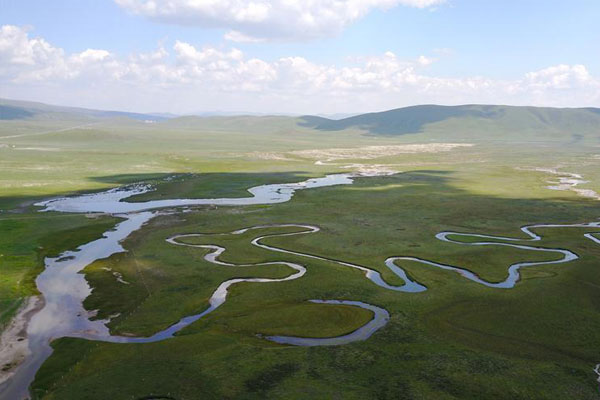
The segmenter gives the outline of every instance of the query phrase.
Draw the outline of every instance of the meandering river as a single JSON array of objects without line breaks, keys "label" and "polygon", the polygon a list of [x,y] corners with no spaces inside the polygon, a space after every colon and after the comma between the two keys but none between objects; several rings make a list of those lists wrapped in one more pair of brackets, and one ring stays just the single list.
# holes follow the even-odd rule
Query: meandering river
[{"label": "meandering river", "polygon": [[[47,200],[38,204],[45,211],[76,213],[108,213],[124,218],[113,229],[105,232],[102,238],[80,246],[77,250],[64,252],[58,257],[45,259],[46,269],[36,278],[36,284],[45,301],[44,307],[32,317],[27,328],[30,353],[11,378],[0,386],[0,399],[22,399],[28,397],[28,388],[41,365],[52,353],[49,342],[60,337],[76,337],[118,343],[145,343],[168,339],[182,329],[216,309],[226,301],[229,287],[241,282],[279,282],[302,278],[307,268],[302,264],[282,261],[253,264],[231,264],[218,260],[225,249],[218,246],[185,243],[185,238],[203,236],[199,234],[178,235],[165,240],[174,245],[198,247],[211,250],[204,258],[211,263],[222,266],[255,266],[277,264],[290,267],[290,275],[280,279],[258,278],[235,278],[221,283],[210,298],[208,307],[200,313],[183,318],[166,329],[148,337],[127,337],[111,335],[106,325],[108,320],[91,320],[92,315],[83,307],[83,302],[92,291],[81,271],[95,261],[126,250],[119,243],[159,213],[161,208],[201,205],[215,205],[236,206],[279,203],[289,201],[297,190],[351,184],[359,174],[336,174],[295,183],[264,185],[249,189],[251,196],[244,198],[184,199],[151,201],[135,203],[123,201],[129,197],[152,190],[147,186],[137,185],[93,194]],[[568,250],[537,247],[510,242],[538,241],[542,238],[531,229],[559,227],[600,228],[600,221],[591,223],[563,225],[545,224],[526,226],[521,229],[527,238],[516,238],[452,232],[443,232],[436,235],[437,239],[462,245],[477,246],[504,246],[539,252],[548,252],[558,255],[553,261],[515,263],[509,267],[507,278],[501,282],[488,282],[467,269],[413,257],[399,256],[386,258],[385,266],[405,283],[398,286],[388,284],[376,270],[360,265],[321,256],[303,253],[264,244],[262,240],[269,237],[311,234],[320,231],[318,226],[290,224],[254,226],[227,233],[235,236],[253,230],[276,227],[295,227],[296,231],[263,235],[252,240],[251,244],[267,250],[335,263],[362,272],[369,281],[385,289],[399,292],[416,293],[428,290],[425,286],[412,280],[398,264],[404,260],[420,263],[425,266],[453,271],[474,282],[493,288],[512,288],[519,279],[521,268],[539,265],[564,263],[577,259],[578,255]],[[388,322],[389,314],[385,309],[361,302],[335,299],[309,300],[316,303],[362,307],[373,312],[372,320],[354,332],[334,338],[305,338],[282,336],[268,336],[264,338],[278,343],[305,346],[339,345],[366,339]],[[486,240],[466,242],[450,239],[462,236]],[[592,233],[586,233],[585,237],[600,244],[600,239]]]},{"label": "meandering river", "polygon": [[[156,215],[161,208],[201,205],[214,205],[237,206],[282,203],[290,200],[295,191],[329,186],[353,184],[353,179],[362,175],[349,173],[329,175],[296,183],[262,185],[248,189],[251,196],[243,198],[185,199],[162,200],[134,203],[123,201],[129,197],[152,190],[148,185],[137,185],[113,189],[98,193],[52,199],[36,204],[46,211],[74,213],[109,213],[124,219],[111,230],[105,232],[102,238],[80,246],[74,251],[68,251],[55,258],[47,258],[45,262],[46,268],[36,279],[36,284],[45,301],[44,307],[32,317],[27,328],[27,337],[30,353],[9,380],[0,385],[0,399],[14,400],[28,398],[28,389],[42,363],[51,355],[52,349],[49,344],[52,340],[62,337],[80,337],[117,342],[144,342],[160,340],[166,338],[214,309],[213,303],[203,313],[183,319],[166,330],[148,338],[126,338],[111,336],[104,320],[91,320],[92,315],[83,307],[83,302],[92,291],[81,271],[93,262],[124,251],[119,243]],[[285,279],[294,278],[305,272],[298,267],[297,273]],[[227,288],[223,283],[217,290],[216,295]]]}]

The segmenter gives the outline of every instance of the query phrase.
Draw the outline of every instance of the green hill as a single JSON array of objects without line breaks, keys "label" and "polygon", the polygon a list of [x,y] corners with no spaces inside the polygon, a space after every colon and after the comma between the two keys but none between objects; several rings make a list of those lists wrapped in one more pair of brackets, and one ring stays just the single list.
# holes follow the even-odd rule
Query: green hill
[{"label": "green hill", "polygon": [[356,129],[378,135],[394,135],[413,134],[428,131],[434,131],[440,128],[448,128],[447,135],[457,131],[466,132],[488,130],[510,132],[559,132],[583,135],[600,134],[600,108],[552,108],[485,105],[440,106],[436,105],[421,105],[396,109],[382,112],[363,114],[339,120],[331,120],[326,118],[310,116],[301,117],[299,123],[303,126],[325,131]]},{"label": "green hill", "polygon": [[81,122],[90,122],[114,119],[124,122],[147,121],[159,122],[154,128],[200,132],[213,132],[255,134],[275,134],[286,135],[294,133],[351,131],[362,135],[396,137],[403,135],[416,135],[414,140],[475,141],[486,140],[515,142],[520,141],[551,141],[566,144],[597,145],[600,141],[600,108],[559,108],[489,105],[464,105],[456,106],[422,105],[400,108],[382,112],[368,113],[337,120],[316,116],[259,116],[249,115],[227,116],[186,116],[169,118],[163,114],[149,114],[95,110],[80,108],[55,106],[38,103],[0,99],[0,119],[11,125],[20,121],[41,122],[52,121],[57,124],[62,121]]}]

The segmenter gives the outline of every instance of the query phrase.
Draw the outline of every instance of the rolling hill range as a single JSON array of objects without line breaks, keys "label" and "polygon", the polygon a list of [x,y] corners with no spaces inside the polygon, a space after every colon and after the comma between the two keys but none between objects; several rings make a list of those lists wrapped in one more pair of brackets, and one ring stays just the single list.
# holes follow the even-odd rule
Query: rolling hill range
[{"label": "rolling hill range", "polygon": [[300,124],[315,129],[327,131],[333,131],[349,129],[361,129],[372,134],[395,135],[417,133],[433,127],[454,127],[461,124],[463,131],[478,127],[496,130],[500,129],[514,131],[553,131],[591,133],[600,133],[600,108],[552,108],[487,105],[466,105],[456,106],[420,105],[381,112],[363,114],[339,120],[333,120],[321,117],[307,116],[302,117]]},{"label": "rolling hill range", "polygon": [[5,123],[23,121],[35,122],[44,121],[99,121],[116,119],[123,122],[150,121],[163,128],[219,132],[282,133],[293,131],[357,131],[369,135],[388,136],[411,135],[425,133],[428,140],[468,140],[485,139],[517,141],[530,140],[547,140],[573,144],[581,142],[597,144],[600,139],[600,108],[549,108],[494,105],[464,105],[456,106],[422,105],[401,108],[380,112],[362,114],[338,120],[309,115],[300,117],[243,115],[235,116],[175,116],[161,113],[151,114],[96,110],[48,105],[40,103],[0,99],[0,120]]},{"label": "rolling hill range", "polygon": [[90,119],[125,118],[144,121],[146,120],[159,121],[166,120],[168,117],[164,115],[149,114],[114,111],[97,110],[74,107],[57,106],[34,102],[4,99],[0,99],[0,120],[39,119],[46,119],[55,120],[66,119],[70,120],[79,119]]}]

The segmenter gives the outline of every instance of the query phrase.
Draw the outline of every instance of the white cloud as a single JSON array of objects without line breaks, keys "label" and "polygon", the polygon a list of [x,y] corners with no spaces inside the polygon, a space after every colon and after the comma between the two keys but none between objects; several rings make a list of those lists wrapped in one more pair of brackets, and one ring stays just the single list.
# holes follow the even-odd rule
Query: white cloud
[{"label": "white cloud", "polygon": [[62,57],[63,53],[62,50],[55,48],[43,39],[39,38],[29,39],[26,29],[11,25],[3,25],[0,30],[0,60],[3,64],[8,63],[26,66],[35,64],[53,58]]},{"label": "white cloud", "polygon": [[544,89],[544,88],[561,89],[571,89],[588,85],[594,83],[594,79],[592,78],[584,65],[566,65],[562,64],[526,74],[526,81],[533,87]]},{"label": "white cloud", "polygon": [[417,62],[421,65],[426,66],[431,64],[435,62],[437,60],[434,58],[432,58],[421,55],[417,60]]},{"label": "white cloud", "polygon": [[309,39],[337,34],[346,26],[357,20],[376,8],[390,8],[400,5],[421,8],[426,8],[442,4],[447,0],[255,0],[251,1],[243,0],[114,0],[119,6],[133,13],[158,21],[177,24],[225,28],[232,30],[225,35],[228,40],[241,41],[272,39]]},{"label": "white cloud", "polygon": [[375,56],[359,58],[341,65],[326,65],[301,57],[282,57],[271,62],[252,57],[235,48],[223,49],[207,46],[202,48],[183,41],[175,41],[169,50],[161,44],[155,51],[122,57],[102,49],[90,49],[69,55],[41,38],[31,38],[27,29],[14,26],[5,26],[0,29],[0,90],[5,97],[31,98],[45,101],[97,107],[179,112],[217,109],[274,112],[318,113],[368,111],[422,103],[452,104],[469,103],[483,103],[560,106],[600,106],[600,80],[592,75],[583,65],[558,65],[524,74],[521,79],[501,80],[477,76],[452,78],[432,76],[425,72],[433,59],[422,56],[415,60],[403,60],[391,51]]},{"label": "white cloud", "polygon": [[227,32],[224,36],[225,40],[241,43],[258,43],[263,42],[266,40],[263,38],[258,38],[246,35],[238,31],[232,30]]},{"label": "white cloud", "polygon": [[10,25],[5,25],[0,28],[0,79],[23,83],[49,80],[54,79],[71,79],[84,72],[117,67],[117,63],[113,61],[110,53],[106,50],[88,49],[82,52],[66,56],[64,50],[53,46],[42,38],[29,38],[28,29]]},{"label": "white cloud", "polygon": [[5,25],[0,28],[0,77],[9,77],[17,75],[27,75],[30,71],[34,71],[40,79],[47,76],[65,73],[66,71],[64,64],[64,51],[51,45],[43,39],[39,38],[30,39],[26,29],[11,25]]},{"label": "white cloud", "polygon": [[88,49],[78,54],[75,54],[72,58],[73,61],[76,62],[84,63],[99,62],[103,61],[110,57],[110,53],[105,50],[92,49]]},{"label": "white cloud", "polygon": [[535,103],[541,103],[560,106],[565,105],[569,106],[578,105],[600,105],[600,79],[591,75],[585,66],[580,64],[572,65],[562,64],[527,73],[523,79],[510,89],[516,93],[525,94]]}]

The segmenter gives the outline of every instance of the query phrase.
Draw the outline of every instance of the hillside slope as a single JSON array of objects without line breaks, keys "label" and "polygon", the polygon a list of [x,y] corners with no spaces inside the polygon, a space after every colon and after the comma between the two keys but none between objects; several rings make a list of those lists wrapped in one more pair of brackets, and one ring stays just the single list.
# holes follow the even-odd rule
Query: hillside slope
[{"label": "hillside slope", "polygon": [[250,115],[228,116],[186,116],[169,118],[164,115],[95,110],[80,108],[55,106],[39,103],[0,99],[0,127],[21,129],[20,120],[35,125],[33,129],[40,129],[39,123],[66,124],[66,122],[84,123],[117,119],[122,122],[149,121],[156,122],[154,129],[178,130],[192,132],[211,132],[255,134],[275,134],[287,137],[294,133],[352,131],[356,134],[393,137],[418,134],[418,140],[469,141],[486,140],[515,142],[520,141],[547,141],[588,146],[600,144],[600,108],[556,108],[492,105],[466,105],[456,106],[420,105],[379,112],[362,114],[338,120],[310,115],[299,117],[272,115],[258,116]]},{"label": "hillside slope", "polygon": [[129,118],[142,121],[147,120],[158,121],[167,120],[165,116],[150,114],[136,113],[117,111],[110,111],[89,109],[83,108],[58,106],[35,102],[23,101],[4,99],[0,99],[0,120],[39,119],[59,120],[60,119],[83,119]]},{"label": "hillside slope", "polygon": [[600,134],[600,108],[551,108],[484,105],[444,106],[434,105],[420,105],[381,112],[364,114],[339,120],[332,120],[320,117],[306,116],[300,118],[300,125],[324,131],[354,129],[363,130],[371,134],[384,135],[395,135],[412,134],[442,128],[447,128],[452,131],[470,132],[479,130],[513,132],[560,132],[578,135]]}]

